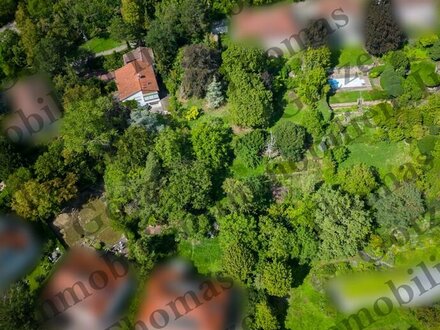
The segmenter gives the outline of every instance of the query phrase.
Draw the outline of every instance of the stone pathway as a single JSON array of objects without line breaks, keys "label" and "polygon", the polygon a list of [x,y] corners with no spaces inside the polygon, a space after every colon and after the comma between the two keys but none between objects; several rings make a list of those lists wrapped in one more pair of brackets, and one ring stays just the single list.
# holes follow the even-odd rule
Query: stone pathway
[{"label": "stone pathway", "polygon": [[129,47],[125,44],[118,47],[108,50],[101,52],[95,54],[95,57],[107,56],[113,54],[115,52],[121,52],[127,49]]}]

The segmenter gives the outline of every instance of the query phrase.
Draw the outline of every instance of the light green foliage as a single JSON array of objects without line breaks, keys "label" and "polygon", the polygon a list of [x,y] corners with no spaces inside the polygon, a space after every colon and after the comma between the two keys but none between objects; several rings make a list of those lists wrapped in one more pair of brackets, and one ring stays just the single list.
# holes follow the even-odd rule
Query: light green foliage
[{"label": "light green foliage", "polygon": [[271,117],[273,109],[272,101],[273,95],[271,91],[266,89],[261,78],[261,73],[266,69],[267,61],[266,57],[260,49],[246,45],[240,45],[232,43],[222,55],[223,62],[222,69],[225,71],[230,82],[228,92],[231,116],[234,123],[240,126],[249,127],[262,127],[267,126]]},{"label": "light green foliage", "polygon": [[155,150],[157,154],[162,160],[165,166],[170,167],[183,161],[185,157],[185,144],[188,142],[188,138],[184,132],[172,129],[168,127],[161,131],[156,140],[155,145]]},{"label": "light green foliage", "polygon": [[214,170],[222,169],[229,163],[231,150],[230,144],[232,137],[232,133],[230,128],[226,126],[222,119],[214,118],[199,123],[192,129],[191,136],[194,152],[198,160],[206,166]]},{"label": "light green foliage", "polygon": [[13,194],[12,204],[11,207],[16,213],[26,219],[33,220],[45,220],[59,211],[59,209],[63,202],[67,201],[76,195],[77,189],[75,185],[77,180],[76,176],[70,173],[68,174],[64,180],[58,179],[58,178],[44,183],[40,183],[34,180],[30,180],[23,184],[18,191]]},{"label": "light green foliage", "polygon": [[272,309],[267,303],[268,302],[264,301],[256,304],[256,314],[255,316],[256,320],[256,324],[259,329],[270,330],[276,330],[280,328],[280,326],[276,317]]},{"label": "light green foliage", "polygon": [[298,76],[294,78],[297,92],[304,104],[313,105],[320,100],[322,96],[329,92],[330,88],[327,79],[331,61],[331,53],[327,47],[316,49],[309,49],[304,53],[303,58],[302,72]]},{"label": "light green foliage", "polygon": [[109,146],[112,138],[115,134],[115,131],[109,117],[111,111],[113,106],[108,97],[99,97],[91,100],[81,100],[67,106],[63,122],[61,131],[66,149],[72,152],[81,153],[86,152],[97,156],[104,148]]},{"label": "light green foliage", "polygon": [[272,92],[266,89],[260,78],[257,74],[248,74],[241,72],[231,77],[231,81],[229,86],[228,95],[230,106],[230,112],[233,122],[239,126],[256,128],[257,127],[266,127],[269,123],[273,111],[272,98]]},{"label": "light green foliage", "polygon": [[315,143],[320,141],[324,134],[324,119],[322,114],[319,110],[312,108],[313,109],[304,110],[305,114],[304,113],[303,121],[302,123],[307,130],[312,136]]},{"label": "light green foliage", "polygon": [[315,194],[315,200],[318,206],[315,212],[315,222],[319,229],[319,236],[322,242],[319,257],[325,260],[336,258],[347,257],[355,255],[365,242],[371,230],[371,218],[362,201],[357,197],[352,197],[330,187],[325,185]]},{"label": "light green foliage", "polygon": [[283,297],[288,295],[290,290],[293,278],[291,269],[283,263],[278,261],[268,261],[262,263],[261,268],[261,287],[267,290],[267,292],[271,295],[279,297]]},{"label": "light green foliage", "polygon": [[361,163],[348,168],[344,168],[338,175],[340,184],[342,189],[351,194],[356,195],[363,196],[367,196],[374,190],[378,187],[378,183],[373,172],[371,168],[365,164]]},{"label": "light green foliage", "polygon": [[257,227],[256,220],[252,216],[248,216],[240,215],[235,213],[219,218],[220,232],[219,236],[221,245],[224,251],[230,246],[234,244],[240,243],[252,250],[256,251],[258,246]]},{"label": "light green foliage", "polygon": [[202,111],[199,107],[195,106],[193,106],[186,112],[185,117],[185,119],[189,121],[192,121],[198,118],[200,115]]},{"label": "light green foliage", "polygon": [[161,206],[165,213],[171,213],[183,210],[189,211],[202,210],[208,207],[211,203],[211,195],[210,197],[212,186],[211,176],[207,167],[199,161],[192,162],[194,163],[178,165],[172,169],[167,184],[162,191],[161,196]]},{"label": "light green foliage", "polygon": [[230,275],[233,279],[239,281],[243,283],[250,283],[250,279],[256,263],[256,259],[251,251],[244,245],[239,243],[234,244],[230,245],[224,251],[222,260],[224,269],[226,274]]}]

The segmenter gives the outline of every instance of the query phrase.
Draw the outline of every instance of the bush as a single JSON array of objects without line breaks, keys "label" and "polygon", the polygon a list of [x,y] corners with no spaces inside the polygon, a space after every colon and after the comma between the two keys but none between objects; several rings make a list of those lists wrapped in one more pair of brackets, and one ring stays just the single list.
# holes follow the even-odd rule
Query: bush
[{"label": "bush", "polygon": [[433,46],[429,49],[429,54],[432,60],[436,61],[440,60],[440,41],[436,41]]},{"label": "bush", "polygon": [[391,96],[393,97],[397,97],[403,94],[403,89],[402,85],[404,80],[400,74],[394,70],[394,69],[391,65],[387,65],[381,77],[381,85],[384,90]]},{"label": "bush", "polygon": [[432,33],[424,36],[419,39],[419,44],[423,47],[425,48],[433,46],[439,39],[439,37],[435,34]]},{"label": "bush", "polygon": [[430,60],[412,63],[411,68],[411,74],[417,81],[422,80],[426,87],[435,87],[440,85],[440,79],[439,75],[435,71],[435,63],[432,62]]},{"label": "bush", "polygon": [[261,155],[264,149],[267,136],[267,133],[263,130],[257,129],[239,138],[236,143],[234,150],[236,156],[240,158],[247,167],[256,168],[261,162]]},{"label": "bush", "polygon": [[369,77],[372,78],[376,78],[380,76],[384,71],[386,66],[385,65],[381,65],[381,66],[374,67],[369,73]]},{"label": "bush", "polygon": [[295,124],[291,122],[283,122],[276,126],[273,131],[275,140],[275,145],[283,157],[293,161],[298,161],[302,159],[304,155],[305,150],[306,138],[306,131],[304,127]]},{"label": "bush", "polygon": [[197,119],[200,115],[202,111],[201,109],[196,106],[192,106],[186,113],[185,115],[185,119],[189,121],[191,121]]},{"label": "bush", "polygon": [[408,58],[404,52],[402,51],[395,51],[390,53],[388,59],[390,64],[399,74],[404,75],[405,75],[408,70],[410,63]]}]

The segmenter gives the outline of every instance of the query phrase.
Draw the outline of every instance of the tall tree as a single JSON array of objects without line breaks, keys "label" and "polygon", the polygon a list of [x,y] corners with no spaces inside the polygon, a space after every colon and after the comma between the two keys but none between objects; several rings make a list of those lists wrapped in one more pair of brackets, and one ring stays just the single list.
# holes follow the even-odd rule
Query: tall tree
[{"label": "tall tree", "polygon": [[181,64],[184,70],[182,81],[182,91],[185,96],[188,97],[194,96],[198,98],[203,98],[205,95],[210,82],[216,73],[220,65],[220,55],[218,51],[210,48],[202,44],[197,44],[195,45],[186,46],[183,51],[182,63]]},{"label": "tall tree", "polygon": [[390,51],[399,49],[407,39],[396,20],[395,13],[391,0],[370,0],[367,9],[367,13],[365,29],[366,45],[366,49],[371,55],[380,56]]},{"label": "tall tree", "polygon": [[208,167],[214,170],[219,170],[225,168],[230,160],[231,152],[231,148],[230,144],[232,139],[232,130],[220,119],[216,118],[198,123],[192,130],[192,140],[195,156],[196,154],[197,159]]},{"label": "tall tree", "polygon": [[209,85],[207,89],[206,98],[209,107],[214,109],[219,107],[223,104],[224,100],[223,89],[221,81],[219,80],[214,76],[213,80],[212,81]]},{"label": "tall tree", "polygon": [[366,211],[364,203],[357,197],[352,197],[330,187],[325,184],[317,193],[314,200],[317,204],[317,208],[315,212],[315,221],[319,229],[319,236],[322,242],[320,249],[320,257],[323,259],[329,259],[347,257],[355,255],[365,242],[371,230],[371,219],[370,214]]}]

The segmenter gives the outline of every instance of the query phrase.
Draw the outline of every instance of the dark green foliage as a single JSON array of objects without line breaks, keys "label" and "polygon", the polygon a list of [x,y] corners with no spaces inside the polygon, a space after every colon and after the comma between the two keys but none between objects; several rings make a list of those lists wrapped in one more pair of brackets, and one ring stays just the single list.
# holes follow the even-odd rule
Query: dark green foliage
[{"label": "dark green foliage", "polygon": [[195,0],[184,0],[179,2],[171,0],[161,2],[157,5],[155,18],[151,23],[150,29],[147,35],[147,44],[152,47],[155,53],[157,66],[160,73],[166,75],[172,64],[179,48],[184,45],[190,43],[200,42],[208,27],[206,13],[206,8],[201,1]]},{"label": "dark green foliage", "polygon": [[19,154],[14,145],[13,145],[4,137],[0,134],[0,156],[1,154],[0,161],[0,182],[7,179],[7,178],[21,163],[20,158],[21,158]]},{"label": "dark green foliage", "polygon": [[272,200],[271,191],[271,187],[266,176],[253,176],[240,180],[229,178],[223,183],[223,189],[226,194],[227,200],[227,207],[232,212],[237,212],[241,214],[257,214],[267,208]]},{"label": "dark green foliage", "polygon": [[436,61],[440,60],[440,40],[436,42],[435,42],[431,48],[429,48],[429,54],[432,60]]},{"label": "dark green foliage", "polygon": [[198,98],[202,98],[206,95],[207,88],[212,80],[220,65],[220,55],[218,51],[210,48],[202,44],[198,44],[185,47],[183,53],[182,62],[181,64],[184,70],[182,81],[182,92],[186,97],[190,97],[194,96]]},{"label": "dark green foliage", "polygon": [[6,30],[0,34],[0,67],[6,77],[15,77],[20,69],[22,69],[26,64],[26,56],[18,34],[11,30]]},{"label": "dark green foliage", "polygon": [[408,58],[404,52],[402,51],[393,51],[389,56],[388,60],[391,65],[394,69],[396,71],[403,76],[406,74],[409,69],[410,63]]},{"label": "dark green foliage", "polygon": [[265,147],[267,138],[267,134],[265,131],[257,129],[237,139],[234,148],[234,150],[236,157],[240,158],[246,166],[253,168],[257,167],[261,163],[262,157],[262,153]]},{"label": "dark green foliage", "polygon": [[393,97],[397,97],[403,94],[403,84],[404,80],[401,75],[397,72],[396,72],[392,66],[387,66],[381,76],[381,85],[384,90],[391,96]]},{"label": "dark green foliage", "polygon": [[110,72],[116,70],[122,67],[123,65],[122,55],[120,53],[114,52],[113,53],[113,54],[106,56],[105,55],[103,67],[108,72]]},{"label": "dark green foliage", "polygon": [[376,219],[380,226],[386,229],[393,229],[399,227],[407,228],[413,224],[416,224],[425,210],[424,203],[420,192],[414,184],[408,183],[404,183],[391,192],[387,190],[381,193],[370,201],[373,208],[376,212]]},{"label": "dark green foliage", "polygon": [[380,1],[376,0],[370,0],[367,9],[367,15],[365,28],[366,48],[371,55],[380,56],[390,51],[397,50],[402,46],[406,39],[397,22],[394,13],[391,0],[384,0]]},{"label": "dark green foliage", "polygon": [[275,140],[275,145],[281,154],[285,158],[293,161],[297,161],[301,160],[303,156],[305,151],[306,139],[306,130],[301,126],[295,124],[291,122],[286,121],[278,125],[274,128],[273,133]]},{"label": "dark green foliage", "polygon": [[307,45],[312,48],[318,48],[329,45],[329,35],[334,31],[329,24],[328,20],[324,19],[320,19],[318,20],[312,21],[306,29]]},{"label": "dark green foliage", "polygon": [[33,330],[38,329],[38,322],[36,314],[37,305],[36,298],[31,292],[29,286],[22,282],[20,282],[12,285],[5,294],[3,292],[0,301],[0,328],[6,330],[22,329],[23,330]]},{"label": "dark green foliage", "polygon": [[17,0],[2,0],[0,3],[0,26],[2,26],[7,23],[13,21],[14,15],[18,2]]},{"label": "dark green foliage", "polygon": [[335,162],[339,165],[343,163],[349,156],[350,155],[350,151],[345,145],[343,146],[337,147],[333,149],[332,150],[332,157]]}]

